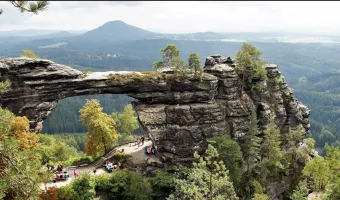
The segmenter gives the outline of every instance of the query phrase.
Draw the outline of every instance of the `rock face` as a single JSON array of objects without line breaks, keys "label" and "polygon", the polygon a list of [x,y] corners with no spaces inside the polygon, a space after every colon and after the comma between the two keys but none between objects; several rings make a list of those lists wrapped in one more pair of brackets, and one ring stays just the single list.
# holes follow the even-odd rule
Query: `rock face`
[{"label": "rock face", "polygon": [[259,89],[245,90],[241,88],[240,79],[235,70],[235,66],[232,59],[218,55],[208,56],[205,63],[203,80],[167,81],[163,80],[153,81],[144,81],[133,79],[122,82],[111,82],[107,75],[115,73],[118,78],[133,74],[143,76],[141,72],[96,72],[86,75],[75,69],[46,60],[37,60],[22,58],[0,59],[0,81],[10,80],[12,84],[10,91],[0,95],[0,105],[11,110],[17,115],[24,115],[28,117],[32,129],[38,132],[42,127],[42,122],[56,106],[58,100],[69,97],[90,94],[124,94],[136,99],[133,105],[144,128],[148,133],[160,157],[164,163],[191,162],[194,151],[203,152],[207,146],[206,138],[221,135],[230,135],[236,140],[241,140],[248,131],[247,124],[248,117],[252,110],[256,111],[262,129],[266,129],[273,118],[284,134],[291,129],[295,129],[298,125],[302,124],[307,134],[310,127],[309,120],[309,112],[308,108],[296,100],[291,89],[287,85],[278,70],[278,66],[273,64],[265,66],[268,74],[268,80],[254,80],[253,84],[248,86]]}]

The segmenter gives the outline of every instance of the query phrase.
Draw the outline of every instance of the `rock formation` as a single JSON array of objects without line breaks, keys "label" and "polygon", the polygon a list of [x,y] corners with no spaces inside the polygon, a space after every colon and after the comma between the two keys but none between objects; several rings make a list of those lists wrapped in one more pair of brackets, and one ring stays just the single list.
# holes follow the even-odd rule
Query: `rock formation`
[{"label": "rock formation", "polygon": [[[43,121],[55,107],[58,100],[69,97],[90,94],[123,94],[134,98],[133,106],[137,113],[140,121],[152,140],[163,162],[168,163],[186,162],[191,160],[194,151],[203,152],[207,146],[206,139],[217,135],[230,135],[236,140],[241,140],[247,132],[247,118],[252,110],[256,110],[262,130],[267,127],[273,118],[283,133],[302,124],[307,133],[310,127],[309,120],[309,109],[294,98],[292,90],[288,88],[276,65],[272,64],[265,66],[268,74],[268,80],[254,80],[251,90],[244,90],[240,88],[240,79],[235,71],[233,61],[220,55],[214,55],[207,58],[204,69],[203,81],[189,79],[184,81],[159,79],[151,81],[139,79],[146,74],[138,72],[95,72],[87,75],[75,69],[46,60],[37,60],[25,58],[12,58],[0,60],[0,81],[10,80],[12,84],[10,91],[0,95],[0,106],[9,109],[17,115],[26,115],[30,121],[31,128],[37,131],[41,130]],[[114,77],[124,79],[119,81],[108,78],[108,74],[115,74]],[[125,78],[136,76],[140,78]]]}]

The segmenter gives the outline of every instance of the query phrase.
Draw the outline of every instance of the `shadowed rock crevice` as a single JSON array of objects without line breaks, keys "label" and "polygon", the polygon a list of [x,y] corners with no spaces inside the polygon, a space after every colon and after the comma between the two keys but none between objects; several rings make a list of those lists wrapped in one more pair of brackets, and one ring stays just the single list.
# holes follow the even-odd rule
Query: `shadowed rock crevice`
[{"label": "shadowed rock crevice", "polygon": [[241,80],[235,71],[235,66],[232,59],[217,55],[207,57],[202,81],[189,78],[185,80],[180,80],[164,74],[159,75],[137,72],[116,71],[104,72],[94,72],[86,75],[75,69],[46,60],[36,60],[25,58],[12,58],[0,60],[0,81],[9,80],[13,83],[10,91],[4,94],[0,94],[0,105],[4,108],[8,108],[17,115],[27,116],[30,121],[31,128],[37,132],[41,130],[43,121],[57,105],[58,100],[69,97],[93,94],[123,94],[134,98],[133,106],[143,127],[147,132],[158,152],[159,157],[166,163],[191,162],[194,151],[203,152],[207,146],[206,138],[221,135],[231,135],[236,141],[241,141],[248,130],[247,124],[249,115],[253,109],[257,113],[261,130],[266,129],[273,118],[283,133],[302,124],[307,133],[310,127],[309,120],[309,110],[295,98],[292,91],[287,85],[278,70],[278,66],[272,64],[265,66],[268,76],[268,80],[257,80],[246,87],[251,88],[257,84],[261,84],[261,88],[244,91],[240,84]]}]

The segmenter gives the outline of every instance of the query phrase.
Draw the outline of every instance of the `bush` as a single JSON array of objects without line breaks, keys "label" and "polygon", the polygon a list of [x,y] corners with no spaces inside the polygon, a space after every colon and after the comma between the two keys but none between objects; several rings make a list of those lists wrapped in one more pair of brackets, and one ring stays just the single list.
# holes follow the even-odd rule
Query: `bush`
[{"label": "bush", "polygon": [[73,181],[71,185],[72,185],[73,192],[72,195],[72,200],[86,200],[93,199],[95,195],[94,185],[91,181],[91,178],[89,174],[84,174],[82,175],[81,175]]},{"label": "bush", "polygon": [[71,200],[73,192],[73,189],[71,184],[68,184],[68,185],[60,187],[58,193],[58,198],[62,200]]},{"label": "bush", "polygon": [[177,176],[173,173],[168,172],[168,169],[161,169],[163,170],[157,169],[159,170],[155,170],[155,176],[148,179],[151,184],[153,189],[153,193],[152,195],[154,199],[161,200],[165,200],[171,193],[174,190],[175,186],[174,178]]},{"label": "bush", "polygon": [[108,191],[110,188],[109,180],[110,178],[109,174],[105,173],[94,177],[95,191]]}]

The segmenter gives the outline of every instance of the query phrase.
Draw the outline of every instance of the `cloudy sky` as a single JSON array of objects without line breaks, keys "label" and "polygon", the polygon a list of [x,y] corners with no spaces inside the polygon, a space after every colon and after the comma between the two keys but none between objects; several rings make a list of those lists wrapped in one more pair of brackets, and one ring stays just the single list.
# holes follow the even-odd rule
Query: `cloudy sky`
[{"label": "cloudy sky", "polygon": [[317,33],[340,34],[340,2],[327,2],[323,1],[317,2],[309,2],[305,1],[295,2],[253,2],[209,1],[203,2],[187,1],[156,2],[130,1],[107,1],[103,2],[99,1],[86,2],[74,1],[51,1],[48,10],[37,15],[26,13],[22,14],[8,2],[0,1],[0,7],[5,11],[0,17],[0,31],[28,29],[76,30],[88,30],[93,29],[109,21],[116,20],[121,20],[129,24],[152,31],[167,33],[181,33],[210,31],[221,32],[248,32],[271,31],[281,31],[307,33]]}]

